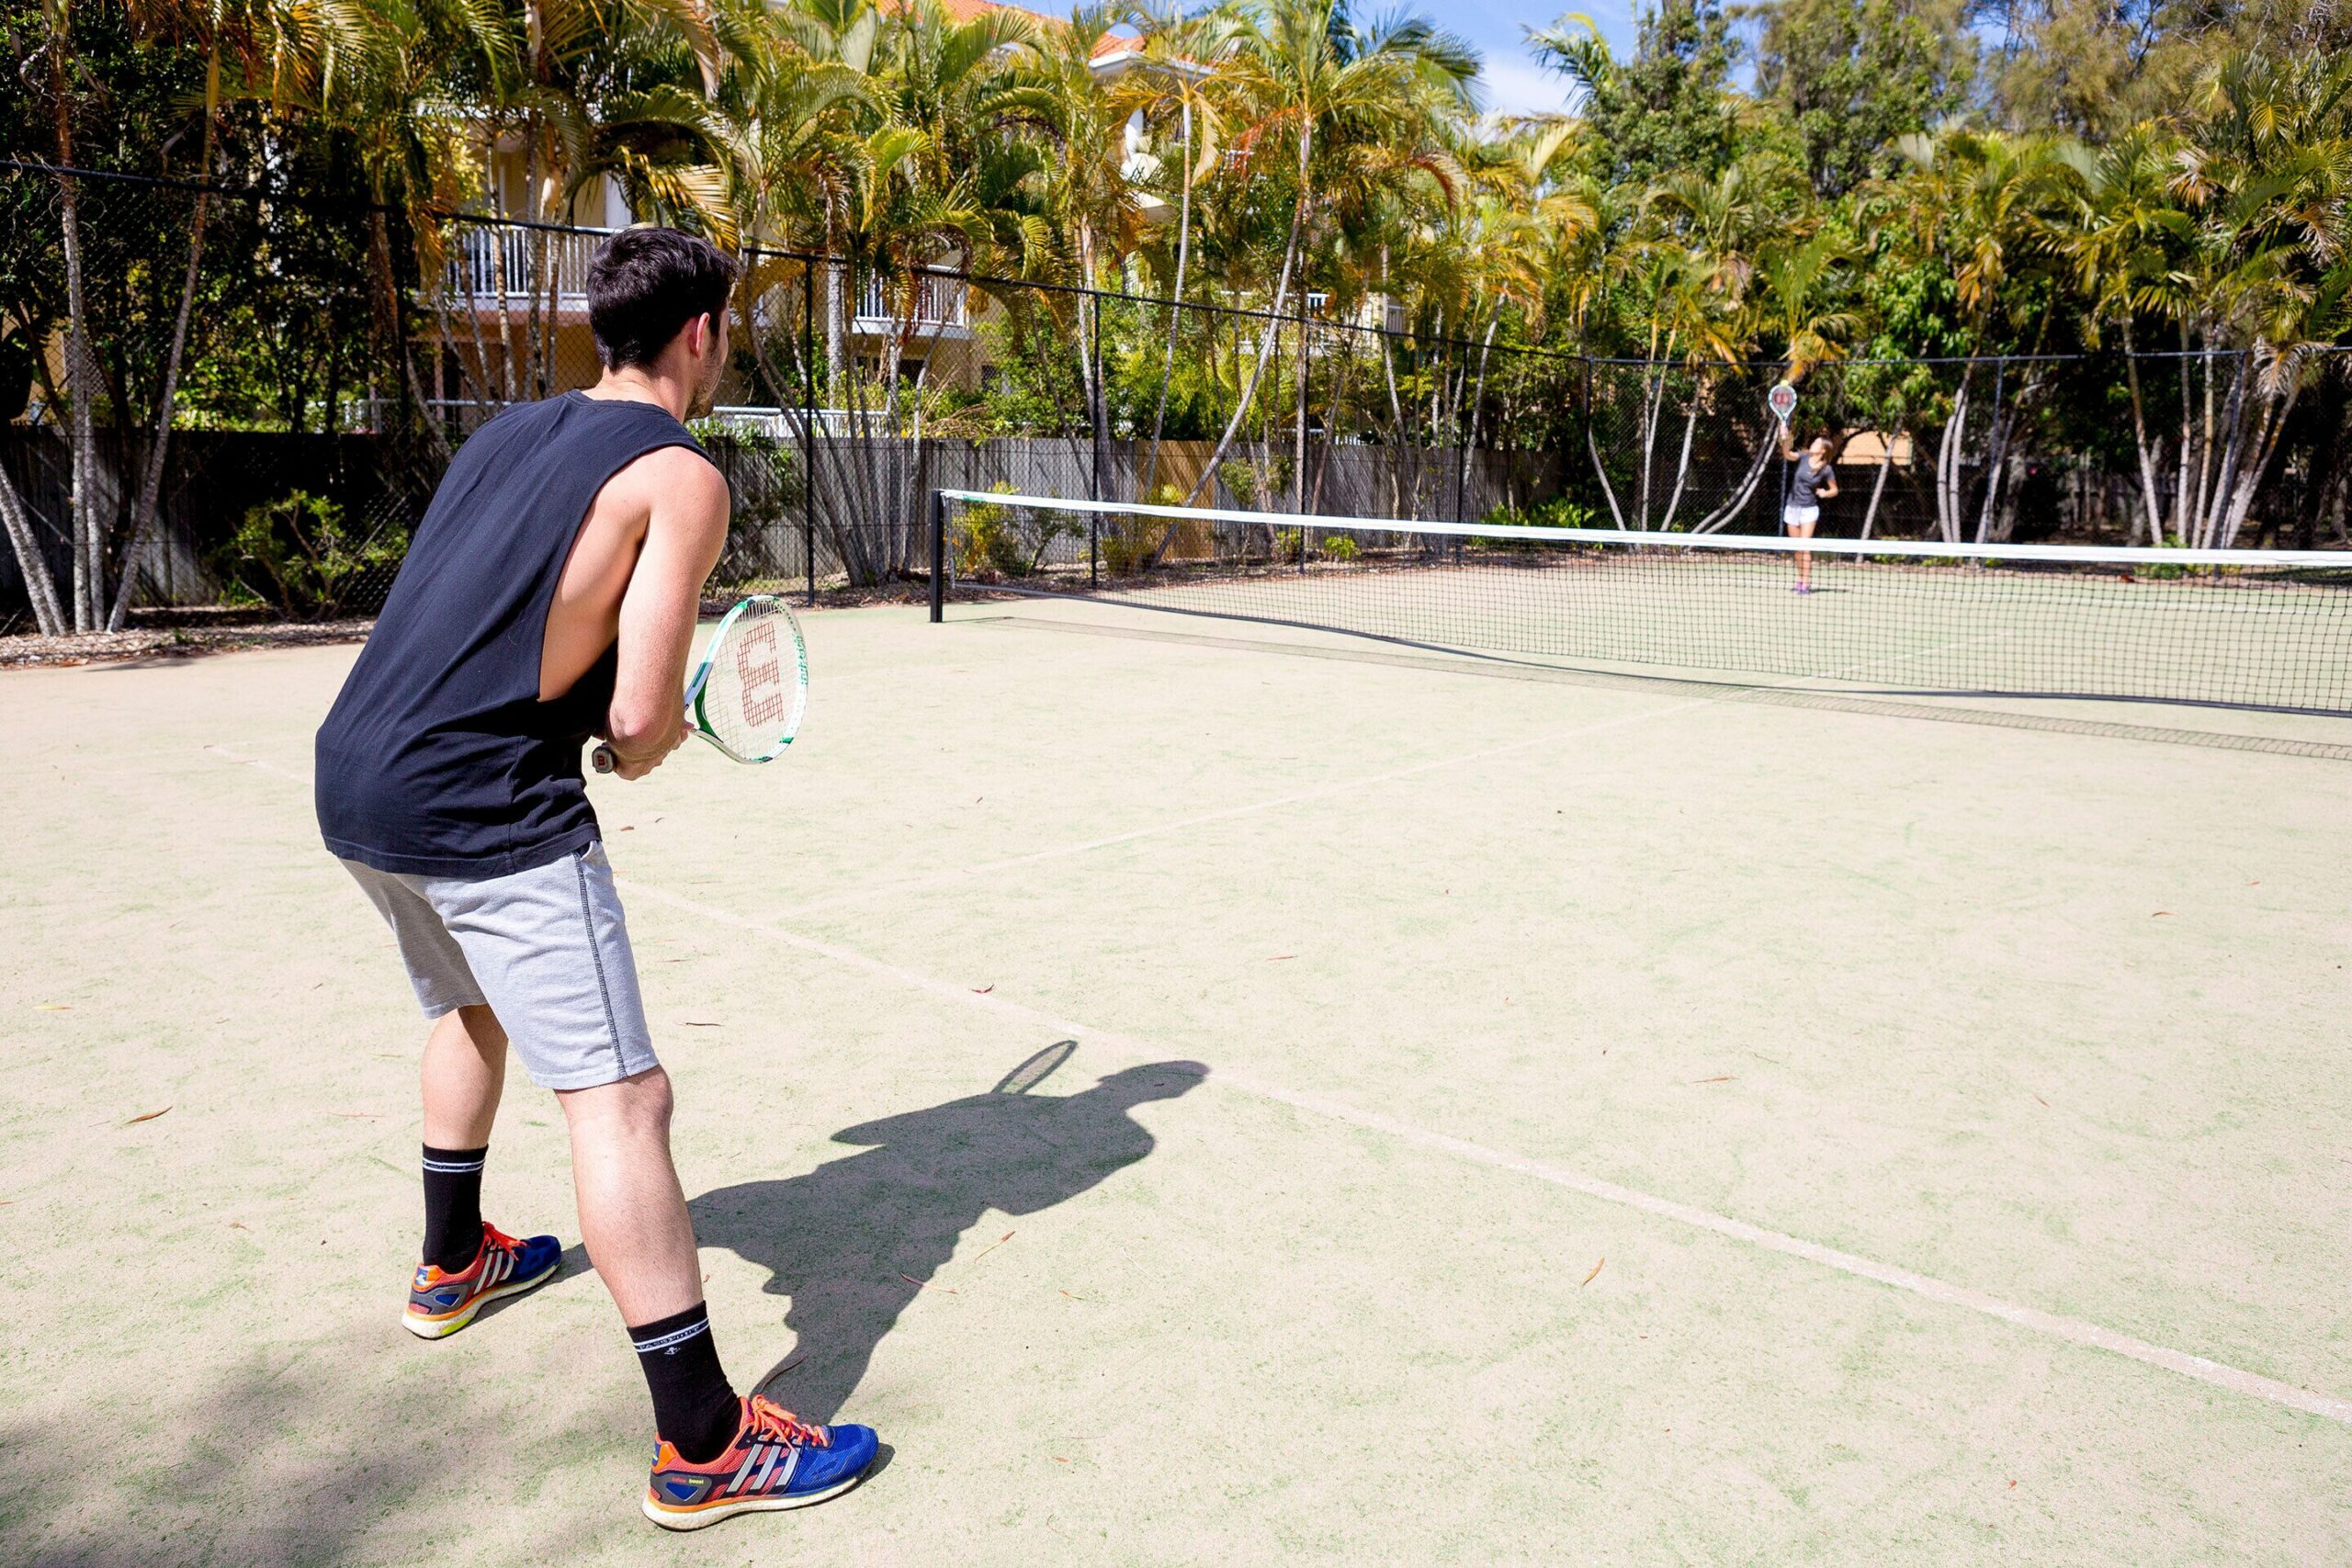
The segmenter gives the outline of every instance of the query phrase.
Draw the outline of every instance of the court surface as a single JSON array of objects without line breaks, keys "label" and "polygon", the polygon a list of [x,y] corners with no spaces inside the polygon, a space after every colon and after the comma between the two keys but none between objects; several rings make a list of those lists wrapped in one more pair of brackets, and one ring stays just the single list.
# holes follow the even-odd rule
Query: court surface
[{"label": "court surface", "polygon": [[[1079,605],[1009,603],[808,616],[815,696],[801,741],[764,770],[692,746],[646,783],[593,784],[625,892],[658,1041],[681,1092],[677,1144],[728,1364],[803,1415],[876,1424],[888,1461],[857,1493],[819,1508],[665,1538],[635,1513],[651,1444],[647,1399],[607,1297],[575,1249],[557,1282],[433,1345],[396,1324],[416,1240],[415,1015],[385,931],[314,835],[309,739],[352,657],[347,647],[0,674],[7,852],[0,859],[0,1309],[8,1320],[0,1529],[10,1559],[59,1563],[2321,1562],[2352,1560],[2352,1339],[2346,1333],[2352,1091],[2340,1062],[2352,1001],[2352,723],[2218,709],[1772,692],[1439,655],[1278,628]],[[502,1228],[575,1234],[560,1116],[516,1072],[493,1140],[484,1209]]]}]

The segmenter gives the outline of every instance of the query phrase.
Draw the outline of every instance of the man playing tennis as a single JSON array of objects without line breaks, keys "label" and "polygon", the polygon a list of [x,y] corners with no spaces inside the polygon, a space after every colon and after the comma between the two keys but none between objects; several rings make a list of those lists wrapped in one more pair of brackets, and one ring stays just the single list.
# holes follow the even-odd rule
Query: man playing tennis
[{"label": "man playing tennis", "polygon": [[[1834,444],[1826,436],[1815,437],[1801,458],[1792,445],[1788,425],[1782,424],[1783,460],[1796,463],[1783,514],[1784,528],[1791,536],[1801,540],[1810,540],[1819,519],[1819,502],[1838,494],[1832,457]],[[1797,574],[1794,592],[1810,594],[1810,550],[1800,549],[1795,553]]]},{"label": "man playing tennis", "polygon": [[614,236],[596,252],[588,275],[589,316],[605,373],[594,389],[507,410],[464,443],[437,490],[373,632],[317,738],[317,812],[325,840],[390,925],[430,1030],[422,1065],[425,1230],[404,1323],[428,1340],[458,1332],[491,1300],[533,1289],[556,1272],[561,1247],[551,1235],[514,1239],[481,1218],[481,1175],[510,1045],[535,1083],[555,1092],[568,1124],[582,1237],[640,1354],[660,1440],[642,1511],[665,1528],[695,1529],[737,1513],[814,1504],[854,1485],[877,1452],[870,1428],[805,1424],[759,1395],[739,1400],[720,1366],[703,1299],[695,1238],[668,1145],[673,1089],[651,1048],[621,907],[582,783],[582,747],[603,736],[623,780],[644,777],[682,743],[682,688],[700,595],[727,535],[729,487],[680,421],[708,401],[727,360],[727,307],[736,266],[708,243],[673,231],[640,228]]}]

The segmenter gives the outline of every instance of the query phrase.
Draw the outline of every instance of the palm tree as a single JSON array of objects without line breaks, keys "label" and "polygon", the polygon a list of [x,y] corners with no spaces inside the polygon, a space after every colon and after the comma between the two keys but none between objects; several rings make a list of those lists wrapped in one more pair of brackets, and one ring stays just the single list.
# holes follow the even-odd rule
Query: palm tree
[{"label": "palm tree", "polygon": [[[1144,63],[1123,77],[1114,90],[1114,102],[1143,115],[1147,132],[1163,127],[1170,113],[1178,118],[1178,209],[1172,272],[1168,295],[1166,343],[1148,455],[1136,472],[1136,489],[1155,491],[1170,389],[1175,378],[1177,348],[1186,306],[1195,186],[1213,177],[1222,160],[1221,128],[1216,99],[1210,89],[1216,63],[1227,53],[1235,26],[1229,15],[1213,11],[1190,18],[1155,12],[1142,17]],[[1166,161],[1154,155],[1136,172],[1148,186],[1165,183]],[[1148,563],[1156,566],[1175,534],[1163,529]]]},{"label": "palm tree", "polygon": [[1124,126],[1132,110],[1092,69],[1097,47],[1114,27],[1136,19],[1137,13],[1117,0],[1109,5],[1080,6],[1065,22],[1046,26],[1018,51],[1004,86],[984,101],[983,110],[1041,139],[1047,153],[1029,178],[1043,214],[1067,240],[1079,293],[1074,340],[1093,450],[1092,486],[1098,494],[1108,468],[1110,433],[1107,387],[1101,352],[1101,302],[1096,291],[1120,276],[1122,265],[1142,237],[1141,207],[1127,174]]},{"label": "palm tree", "polygon": [[2052,225],[2052,244],[2073,265],[2075,286],[2089,305],[2084,317],[2086,343],[2097,347],[2102,324],[2111,320],[2119,329],[2131,405],[2148,544],[2160,547],[2165,540],[2165,517],[2140,374],[2135,324],[2143,310],[2165,310],[2179,298],[2174,284],[2191,233],[2191,219],[2167,193],[2176,152],[2170,138],[2152,125],[2141,125],[2075,165],[2085,177],[2072,212]]},{"label": "palm tree", "polygon": [[[1291,181],[1287,232],[1266,321],[1261,323],[1257,354],[1235,409],[1186,504],[1208,486],[1246,417],[1277,338],[1303,254],[1326,198],[1350,186],[1409,169],[1448,180],[1452,164],[1437,143],[1433,120],[1441,106],[1465,107],[1477,62],[1467,47],[1419,17],[1408,17],[1364,28],[1353,21],[1344,0],[1250,0],[1222,85],[1231,96],[1234,150],[1247,165],[1286,148],[1289,164],[1269,164]],[[1306,355],[1298,366],[1301,406],[1305,400]],[[1294,497],[1304,476],[1294,468]],[[1295,437],[1303,460],[1304,426]]]}]

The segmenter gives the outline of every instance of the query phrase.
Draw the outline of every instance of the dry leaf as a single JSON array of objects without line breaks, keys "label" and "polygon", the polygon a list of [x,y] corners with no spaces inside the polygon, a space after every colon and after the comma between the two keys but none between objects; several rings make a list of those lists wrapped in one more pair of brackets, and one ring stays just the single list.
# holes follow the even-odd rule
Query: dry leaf
[{"label": "dry leaf", "polygon": [[1579,1285],[1579,1290],[1590,1283],[1592,1280],[1598,1276],[1605,1263],[1605,1254],[1593,1267]]},{"label": "dry leaf", "polygon": [[1271,957],[1267,962],[1276,962],[1288,961],[1295,958],[1296,954],[1283,954]]},{"label": "dry leaf", "polygon": [[132,1117],[122,1125],[126,1126],[133,1125],[153,1120],[165,1114],[173,1108],[167,1105],[162,1109]]},{"label": "dry leaf", "polygon": [[2167,910],[2160,910],[2154,911],[2151,918],[2160,918],[2172,916],[2175,911]]},{"label": "dry leaf", "polygon": [[73,1010],[71,1004],[36,1004],[35,1010],[56,1011],[62,1011]]},{"label": "dry leaf", "polygon": [[1058,1292],[1074,1301],[1083,1302],[1088,1299],[1074,1294],[1066,1290],[1062,1290]]},{"label": "dry leaf", "polygon": [[240,1222],[230,1222],[231,1228],[250,1232],[250,1227]]},{"label": "dry leaf", "polygon": [[1013,1232],[1009,1231],[1002,1236],[975,1256],[971,1262],[976,1263],[1012,1238]]},{"label": "dry leaf", "polygon": [[1701,1084],[1708,1084],[1733,1081],[1734,1075],[1722,1075],[1692,1081]]},{"label": "dry leaf", "polygon": [[994,989],[993,983],[984,987],[972,988],[973,994],[985,995],[991,993]]},{"label": "dry leaf", "polygon": [[683,1021],[683,1027],[708,1028],[721,1027],[716,1021]]},{"label": "dry leaf", "polygon": [[961,1293],[950,1288],[935,1286],[901,1272],[898,1277],[922,1291],[937,1290],[944,1293]]},{"label": "dry leaf", "polygon": [[330,1115],[345,1119],[364,1119],[370,1120],[380,1119],[377,1113],[330,1111]]}]

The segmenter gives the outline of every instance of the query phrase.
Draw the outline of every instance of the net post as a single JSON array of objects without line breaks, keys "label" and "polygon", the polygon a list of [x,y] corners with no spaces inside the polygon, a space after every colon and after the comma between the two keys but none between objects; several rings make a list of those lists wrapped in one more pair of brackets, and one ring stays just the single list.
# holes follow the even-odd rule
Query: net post
[{"label": "net post", "polygon": [[929,492],[930,571],[930,595],[929,620],[934,624],[943,623],[945,600],[944,491],[935,489]]}]

